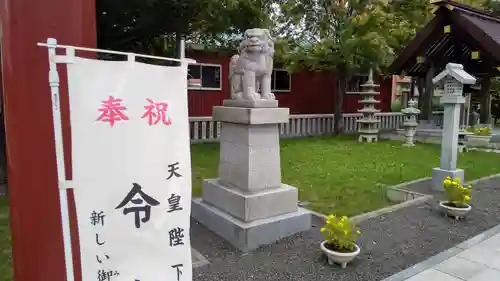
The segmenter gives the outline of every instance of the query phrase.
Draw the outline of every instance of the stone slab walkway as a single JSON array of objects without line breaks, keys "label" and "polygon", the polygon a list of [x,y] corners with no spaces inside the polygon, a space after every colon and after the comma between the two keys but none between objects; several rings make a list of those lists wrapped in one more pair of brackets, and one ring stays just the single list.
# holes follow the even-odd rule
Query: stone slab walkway
[{"label": "stone slab walkway", "polygon": [[390,277],[382,281],[428,281],[432,280],[441,281],[489,281],[500,280],[500,225],[473,238],[418,264]]},{"label": "stone slab walkway", "polygon": [[[500,224],[500,177],[495,177],[474,184],[473,203],[473,210],[464,220],[456,221],[446,217],[435,209],[435,198],[363,221],[358,224],[363,233],[358,242],[362,250],[360,256],[348,265],[346,269],[329,265],[319,249],[319,245],[323,237],[319,230],[324,221],[315,217],[313,221],[313,228],[309,231],[282,240],[272,245],[266,246],[249,253],[243,253],[232,247],[222,239],[193,220],[191,226],[191,245],[207,259],[209,263],[194,269],[193,279],[197,281],[229,280],[234,281],[290,281],[332,281],[375,281],[390,277],[459,244]],[[429,182],[423,181],[411,187],[424,192]],[[429,281],[447,281],[430,277]],[[497,262],[500,264],[500,254]]]}]

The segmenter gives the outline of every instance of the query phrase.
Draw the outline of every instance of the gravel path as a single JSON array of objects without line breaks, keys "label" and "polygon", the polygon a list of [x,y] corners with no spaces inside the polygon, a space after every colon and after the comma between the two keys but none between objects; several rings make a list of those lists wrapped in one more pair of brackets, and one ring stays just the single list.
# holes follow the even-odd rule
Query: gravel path
[{"label": "gravel path", "polygon": [[[313,218],[313,227],[310,231],[283,240],[273,245],[264,247],[250,253],[242,253],[232,247],[219,237],[193,220],[191,238],[193,247],[203,254],[211,264],[194,269],[194,279],[202,281],[228,280],[235,281],[287,281],[291,280],[298,281],[348,280],[353,281],[361,280],[374,281],[383,279],[460,243],[488,229],[500,224],[500,177],[483,181],[474,185],[473,200],[473,210],[464,221],[455,221],[445,217],[434,209],[432,200],[364,221],[359,224],[363,232],[359,242],[362,249],[360,256],[343,270],[336,266],[329,266],[318,248],[323,236],[319,231],[323,221]],[[423,192],[429,190],[429,182],[425,181],[411,186],[412,190]]]}]

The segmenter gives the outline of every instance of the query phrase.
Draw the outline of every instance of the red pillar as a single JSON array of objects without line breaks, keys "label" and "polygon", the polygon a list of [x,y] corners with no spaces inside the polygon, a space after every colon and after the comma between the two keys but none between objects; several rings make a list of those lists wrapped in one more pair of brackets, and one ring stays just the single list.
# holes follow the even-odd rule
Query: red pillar
[{"label": "red pillar", "polygon": [[[8,177],[11,214],[11,223],[15,281],[42,281],[65,280],[64,257],[56,173],[56,164],[54,147],[50,92],[48,84],[48,60],[46,48],[36,46],[36,42],[44,42],[49,37],[56,38],[60,44],[92,47],[96,47],[95,12],[95,0],[46,0],[42,1],[20,0],[0,0],[0,5],[3,90],[6,128]],[[63,129],[66,157],[67,176],[70,177],[69,131],[66,77],[63,71],[61,71],[61,109],[63,113]],[[72,240],[74,245],[75,269],[77,280],[81,280],[77,239]],[[77,232],[73,208],[72,213],[72,233],[75,239]],[[66,67],[59,66],[60,70]]]}]

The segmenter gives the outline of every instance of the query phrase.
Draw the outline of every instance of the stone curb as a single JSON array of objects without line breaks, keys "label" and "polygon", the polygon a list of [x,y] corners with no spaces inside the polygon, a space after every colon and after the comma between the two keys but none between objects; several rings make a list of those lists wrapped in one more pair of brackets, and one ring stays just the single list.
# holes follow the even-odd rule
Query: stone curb
[{"label": "stone curb", "polygon": [[[423,194],[403,189],[403,187],[408,185],[417,183],[431,179],[431,177],[425,177],[427,178],[422,178],[388,187],[388,189],[396,190],[402,192],[409,193],[416,196],[416,198],[397,204],[365,213],[361,214],[351,217],[351,220],[356,223],[358,223],[378,216],[395,211],[399,209],[421,203],[430,199],[434,196],[431,195]],[[470,184],[474,184],[481,181],[495,178],[500,177],[500,173],[473,180],[466,183]],[[327,219],[327,215],[320,213],[307,209],[309,211],[315,216],[323,219]]]},{"label": "stone curb", "polygon": [[[421,194],[416,192],[410,192],[416,197],[413,199],[407,200],[401,203],[379,209],[369,212],[361,214],[351,217],[351,220],[356,223],[359,223],[366,220],[385,214],[395,211],[399,209],[414,205],[428,200],[433,197],[430,195]],[[420,182],[431,178],[423,178],[415,180],[388,187],[388,189],[392,189],[403,192],[408,192],[400,188],[407,185]],[[320,218],[325,219],[327,218],[327,215],[323,214],[310,210],[309,210],[312,214]]]},{"label": "stone curb", "polygon": [[494,179],[498,177],[500,177],[500,172],[499,174],[495,174],[488,176],[477,179],[471,181],[467,181],[468,184],[475,184],[481,181],[487,180]]},{"label": "stone curb", "polygon": [[193,262],[192,265],[192,267],[193,269],[199,267],[204,266],[210,263],[200,252],[193,248],[191,248],[193,260],[197,260],[197,262]]}]

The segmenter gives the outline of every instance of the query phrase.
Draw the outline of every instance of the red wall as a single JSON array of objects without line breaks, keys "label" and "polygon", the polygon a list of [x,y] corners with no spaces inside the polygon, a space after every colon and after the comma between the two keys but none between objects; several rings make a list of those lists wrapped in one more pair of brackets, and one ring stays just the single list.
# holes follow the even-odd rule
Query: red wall
[{"label": "red wall", "polygon": [[[0,14],[2,34],[2,60],[3,90],[7,145],[7,155],[14,269],[14,277],[16,281],[43,281],[66,280],[56,170],[50,91],[48,83],[48,56],[46,48],[36,46],[36,42],[44,42],[49,37],[55,37],[60,44],[92,47],[96,47],[95,14],[94,0],[46,0],[42,1],[20,0],[0,0]],[[61,109],[63,116],[63,127],[67,176],[71,178],[69,130],[67,86],[63,66],[59,66],[61,77]],[[81,280],[78,245],[75,238],[77,233],[74,205],[71,203],[73,247],[77,280]]]},{"label": "red wall", "polygon": [[[334,96],[336,89],[336,80],[333,74],[325,72],[301,72],[292,74],[291,83],[291,91],[286,93],[280,92],[274,93],[281,107],[289,107],[291,114],[330,114],[334,112]],[[212,116],[212,106],[221,105],[224,99],[230,98],[230,90],[228,77],[230,56],[225,54],[197,51],[191,51],[187,53],[188,57],[194,59],[199,63],[221,64],[222,68],[221,79],[222,77],[222,90],[215,91],[199,90],[189,90],[188,98],[189,100],[189,112],[190,116]],[[383,111],[390,111],[391,87],[391,79],[387,79],[381,82],[380,90],[381,94],[378,98],[381,102],[377,107]],[[343,107],[345,113],[351,113],[363,107],[358,102],[362,97],[359,95],[349,94],[344,97]]]}]

